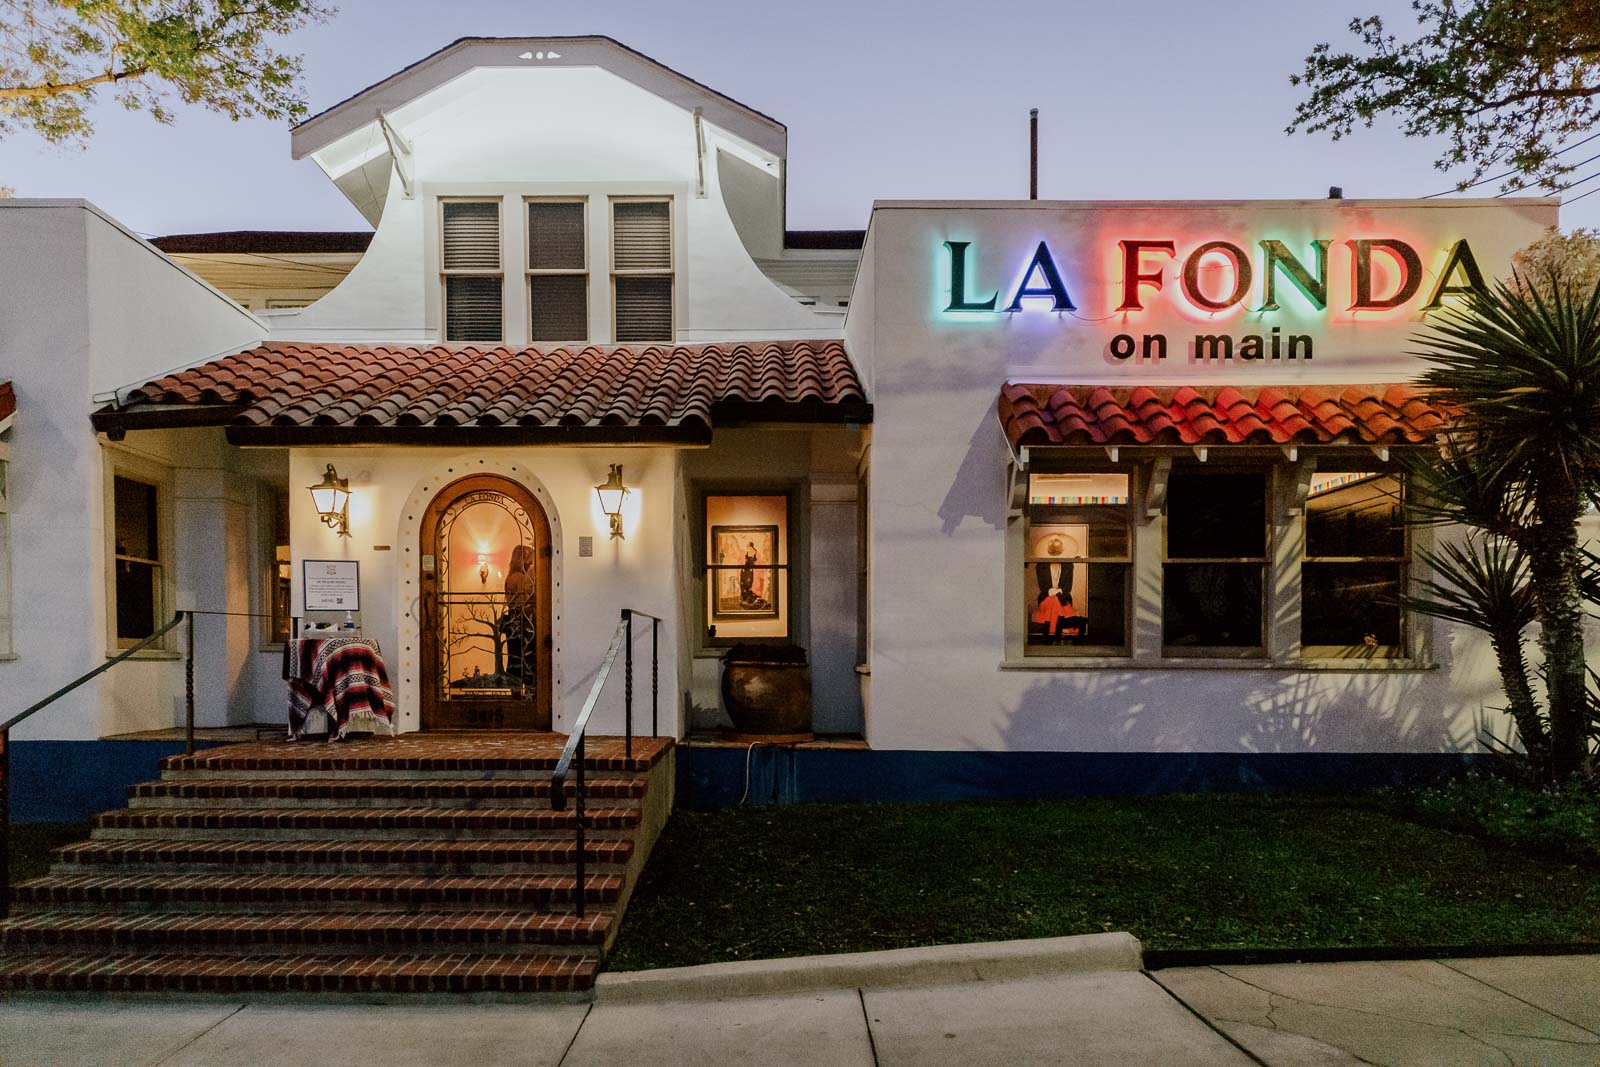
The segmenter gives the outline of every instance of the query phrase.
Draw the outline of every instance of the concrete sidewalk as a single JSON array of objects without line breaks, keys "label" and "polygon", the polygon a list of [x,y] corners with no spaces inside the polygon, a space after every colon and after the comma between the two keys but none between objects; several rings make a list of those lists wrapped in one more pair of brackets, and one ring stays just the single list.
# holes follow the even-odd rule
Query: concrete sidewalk
[{"label": "concrete sidewalk", "polygon": [[1600,1064],[1600,958],[1571,956],[1390,963],[1353,963],[1176,969],[1147,974],[1134,969],[1009,975],[995,979],[835,988],[729,997],[599,996],[596,1003],[466,1004],[444,1001],[381,1005],[22,999],[0,1003],[0,1065],[131,1064],[196,1065],[494,1065],[814,1064],[818,1065],[1215,1064]]}]

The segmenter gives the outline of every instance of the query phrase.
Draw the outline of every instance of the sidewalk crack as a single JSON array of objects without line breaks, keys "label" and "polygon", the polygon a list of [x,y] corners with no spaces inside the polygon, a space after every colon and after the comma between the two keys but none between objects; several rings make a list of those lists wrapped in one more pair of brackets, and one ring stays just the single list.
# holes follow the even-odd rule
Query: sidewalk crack
[{"label": "sidewalk crack", "polygon": [[184,1050],[232,1018],[245,1009],[247,1003],[240,1003],[235,1009],[169,1052],[163,1055],[152,1063],[152,1067],[160,1067],[160,1064],[167,1063]]},{"label": "sidewalk crack", "polygon": [[880,1067],[875,1041],[875,1037],[872,1030],[871,1021],[864,999],[864,990],[858,987],[857,992],[866,1031],[869,1042],[869,1048],[874,1067]]},{"label": "sidewalk crack", "polygon": [[1600,1039],[1600,1033],[1564,1016],[1557,1012],[1512,993],[1455,966],[1448,960],[1435,960],[1441,965],[1456,973],[1473,980],[1496,992],[1509,997]]}]

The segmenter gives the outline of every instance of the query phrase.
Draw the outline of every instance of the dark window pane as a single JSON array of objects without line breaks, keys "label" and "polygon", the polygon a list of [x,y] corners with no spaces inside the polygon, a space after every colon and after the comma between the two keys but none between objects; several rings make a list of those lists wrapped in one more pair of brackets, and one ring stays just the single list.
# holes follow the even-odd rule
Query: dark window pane
[{"label": "dark window pane", "polygon": [[617,277],[615,287],[616,340],[620,343],[647,341],[672,341],[672,279],[668,277],[634,277]]},{"label": "dark window pane", "polygon": [[1402,568],[1400,563],[1323,563],[1305,562],[1302,569],[1302,641],[1303,645],[1376,646],[1399,646],[1401,642],[1401,611],[1398,601],[1401,586]]},{"label": "dark window pane", "polygon": [[1405,549],[1405,535],[1402,518],[1399,478],[1391,476],[1370,478],[1312,493],[1306,504],[1306,555],[1340,557],[1403,556]]},{"label": "dark window pane", "polygon": [[1258,558],[1266,555],[1266,475],[1259,473],[1227,473],[1213,474],[1186,470],[1174,472],[1169,481],[1167,493],[1167,557],[1177,559],[1238,558]]},{"label": "dark window pane", "polygon": [[588,337],[587,316],[587,277],[583,275],[560,275],[540,276],[530,276],[531,339],[535,341],[582,341]]},{"label": "dark window pane", "polygon": [[585,270],[584,223],[584,204],[574,202],[535,202],[528,203],[529,217],[529,267],[533,269],[564,269]]},{"label": "dark window pane", "polygon": [[1164,566],[1163,611],[1163,643],[1168,646],[1197,647],[1257,648],[1263,647],[1262,610],[1263,568],[1261,564],[1221,563],[1169,564]]},{"label": "dark window pane", "polygon": [[141,639],[149,636],[155,631],[157,569],[152,564],[122,560],[114,562],[117,632],[118,639]]},{"label": "dark window pane", "polygon": [[1101,563],[1041,563],[1027,565],[1025,582],[1025,603],[1028,614],[1027,639],[1030,649],[1057,646],[1100,646],[1121,648],[1126,646],[1126,565]]},{"label": "dark window pane", "polygon": [[118,476],[114,480],[114,508],[115,554],[123,556],[131,556],[143,559],[159,559],[158,521],[155,486]]},{"label": "dark window pane", "polygon": [[449,276],[446,280],[446,340],[467,342],[480,341],[499,342],[502,337],[502,310],[501,281],[499,277],[477,276]]}]

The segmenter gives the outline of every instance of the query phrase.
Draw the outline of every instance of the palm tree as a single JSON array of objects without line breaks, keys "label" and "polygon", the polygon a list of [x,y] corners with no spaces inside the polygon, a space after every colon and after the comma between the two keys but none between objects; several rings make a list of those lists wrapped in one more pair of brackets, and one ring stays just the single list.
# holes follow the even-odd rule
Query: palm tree
[{"label": "palm tree", "polygon": [[[1589,505],[1600,497],[1600,284],[1587,294],[1552,273],[1548,285],[1531,285],[1520,276],[1443,313],[1423,341],[1422,357],[1431,365],[1421,380],[1436,401],[1457,412],[1443,442],[1443,455],[1417,467],[1421,502],[1414,510],[1425,520],[1457,522],[1477,531],[1464,546],[1430,557],[1436,575],[1411,605],[1417,611],[1463,621],[1474,613],[1494,643],[1510,707],[1529,754],[1546,760],[1550,777],[1563,778],[1590,768],[1589,744],[1594,724],[1583,638],[1590,559],[1580,536],[1579,521]],[[1539,717],[1521,654],[1521,629],[1527,625],[1527,600],[1538,623],[1546,708]]]}]

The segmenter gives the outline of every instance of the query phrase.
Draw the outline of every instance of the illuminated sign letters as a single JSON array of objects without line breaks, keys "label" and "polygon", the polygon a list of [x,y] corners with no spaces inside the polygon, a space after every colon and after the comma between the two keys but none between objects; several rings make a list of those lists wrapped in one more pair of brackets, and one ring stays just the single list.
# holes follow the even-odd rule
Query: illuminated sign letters
[{"label": "illuminated sign letters", "polygon": [[[1114,308],[1126,318],[1148,310],[1147,301],[1166,300],[1188,308],[1191,318],[1241,309],[1264,315],[1282,311],[1280,296],[1292,290],[1301,309],[1327,314],[1330,306],[1329,251],[1334,242],[1320,237],[1297,247],[1272,237],[1250,243],[1214,238],[1184,249],[1168,238],[1126,238],[1116,241],[1122,276],[1101,282],[1120,297]],[[945,241],[950,285],[945,312],[1003,314],[1046,308],[1059,313],[1078,310],[1068,286],[1086,281],[1063,273],[1047,241],[1039,241],[1020,272],[1010,303],[1000,306],[1000,290],[973,292],[972,241]],[[1346,309],[1351,312],[1390,312],[1404,308],[1416,300],[1426,277],[1422,257],[1412,244],[1393,236],[1346,239],[1351,266]],[[1314,338],[1308,334],[1284,334],[1282,326],[1263,324],[1264,332],[1237,336],[1220,333],[1195,333],[1190,351],[1193,360],[1311,360]],[[1446,298],[1486,290],[1485,279],[1465,238],[1443,249],[1443,265],[1426,299],[1417,309],[1424,313],[1442,308]],[[1167,336],[1155,332],[1139,338],[1124,332],[1110,339],[1106,352],[1117,361],[1137,358],[1158,362],[1167,358]]]}]

